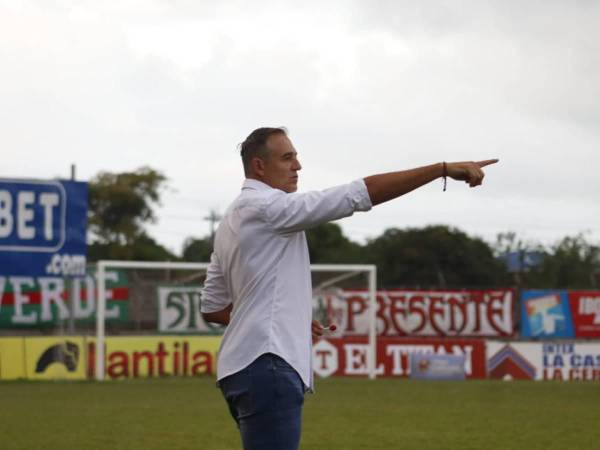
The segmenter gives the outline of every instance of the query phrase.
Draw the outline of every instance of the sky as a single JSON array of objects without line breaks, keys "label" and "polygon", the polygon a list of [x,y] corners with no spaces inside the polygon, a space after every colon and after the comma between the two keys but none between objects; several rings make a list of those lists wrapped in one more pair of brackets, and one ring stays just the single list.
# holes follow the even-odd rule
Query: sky
[{"label": "sky", "polygon": [[206,237],[210,228],[205,218],[212,209],[222,213],[239,192],[243,178],[238,146],[255,127],[286,125],[302,165],[299,191],[322,189],[376,173],[402,170],[444,161],[466,161],[499,158],[501,162],[487,168],[483,187],[471,189],[463,183],[449,181],[443,193],[441,179],[405,196],[338,222],[348,237],[362,243],[392,227],[420,227],[430,224],[447,224],[492,243],[499,232],[513,231],[524,240],[550,245],[562,237],[584,232],[591,241],[600,242],[600,2],[592,1],[318,1],[278,1],[122,0],[116,1],[0,0],[0,178],[70,178],[70,166],[75,163],[77,180],[88,181],[101,171],[122,172],[149,166],[162,172],[169,180],[157,210],[158,223],[148,226],[149,235],[178,254],[186,237]]}]

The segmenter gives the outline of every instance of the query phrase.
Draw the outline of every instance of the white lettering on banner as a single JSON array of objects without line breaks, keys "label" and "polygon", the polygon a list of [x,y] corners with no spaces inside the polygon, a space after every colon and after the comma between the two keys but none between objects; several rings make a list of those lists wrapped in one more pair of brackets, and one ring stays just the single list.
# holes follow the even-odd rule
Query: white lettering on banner
[{"label": "white lettering on banner", "polygon": [[34,212],[31,207],[35,200],[35,194],[31,191],[23,191],[18,193],[17,198],[17,222],[18,224],[17,229],[18,235],[20,239],[31,239],[35,238],[35,227],[28,225],[28,223],[32,221],[34,217]]},{"label": "white lettering on banner", "polygon": [[49,278],[44,277],[39,279],[41,294],[41,321],[46,322],[52,321],[53,317],[51,307],[51,303],[55,303],[57,310],[59,319],[65,319],[69,317],[69,311],[61,297],[64,290],[64,281],[60,278]]},{"label": "white lettering on banner", "polygon": [[58,194],[54,193],[46,193],[41,193],[39,202],[43,206],[44,212],[44,235],[45,239],[49,241],[53,239],[53,208],[59,205],[60,198]]},{"label": "white lettering on banner", "polygon": [[[106,304],[105,311],[105,316],[107,319],[118,318],[120,313],[120,311],[117,305],[113,305],[112,307],[108,307]],[[118,282],[118,272],[114,271],[107,271],[105,274],[105,278],[106,282]],[[106,302],[114,299],[114,293],[112,289],[106,289]]]},{"label": "white lettering on banner", "polygon": [[338,361],[339,357],[337,348],[326,340],[321,340],[313,346],[313,367],[316,374],[324,378],[334,374],[338,369]]},{"label": "white lettering on banner", "polygon": [[368,375],[367,358],[367,354],[369,350],[368,344],[345,344],[344,346],[346,363],[345,374],[350,375]]},{"label": "white lettering on banner", "polygon": [[[25,240],[31,240],[35,238],[35,226],[31,225],[35,218],[35,212],[34,207],[36,203],[35,192],[31,191],[22,191],[16,194],[16,224],[17,238]],[[43,233],[45,240],[50,241],[54,239],[53,226],[54,208],[58,207],[60,202],[59,194],[46,192],[40,194],[37,203],[42,206],[44,229]],[[9,191],[5,190],[0,190],[0,238],[4,238],[9,236],[14,232],[15,218],[12,211],[13,201],[13,197]]]},{"label": "white lettering on banner", "polygon": [[73,298],[72,296],[74,316],[78,318],[84,318],[91,317],[95,310],[95,301],[96,297],[94,280],[92,276],[88,275],[85,278],[86,302],[83,302],[82,289],[82,279],[78,278],[73,281]]},{"label": "white lettering on banner", "polygon": [[[406,375],[410,374],[410,362],[408,356],[413,353],[424,354],[429,354],[434,353],[434,347],[430,345],[388,345],[386,349],[386,354],[392,357],[393,364],[392,369],[392,375]],[[406,363],[403,363],[403,356],[406,360]]]},{"label": "white lettering on banner", "polygon": [[[8,314],[6,306],[2,310],[2,301],[6,298],[5,293],[11,285],[15,304],[9,321],[16,325],[27,325],[69,318],[71,313],[67,304],[64,278],[56,277],[21,277],[17,276],[7,277],[0,276],[0,312]],[[69,300],[73,302],[73,319],[86,319],[92,317],[96,310],[96,284],[94,276],[88,275],[84,278],[77,278],[72,280],[72,295]],[[110,319],[120,319],[121,310],[117,304],[110,305],[107,303],[114,299],[114,290],[106,288],[106,304],[105,318]],[[39,308],[26,313],[25,309],[26,305],[38,306],[32,303],[32,293],[39,294]],[[119,282],[119,276],[117,271],[106,271],[106,282]],[[23,291],[27,289],[34,292],[29,293]],[[85,289],[85,296],[82,290]]]},{"label": "white lettering on banner", "polygon": [[[512,290],[490,290],[480,291],[377,291],[376,325],[379,336],[508,336],[513,335],[513,308],[514,294]],[[316,298],[316,303],[327,311],[328,318],[340,325],[340,331],[347,335],[357,335],[366,334],[368,330],[368,293],[363,291],[339,290]]]},{"label": "white lettering on banner", "polygon": [[584,315],[595,315],[593,322],[593,324],[600,324],[600,297],[581,297],[579,301],[579,314]]},{"label": "white lettering on banner", "polygon": [[[346,363],[344,370],[344,375],[369,375],[367,357],[370,351],[370,348],[368,344],[344,344],[345,359]],[[380,375],[385,372],[385,368],[383,364],[381,364],[375,368],[376,375]]]},{"label": "white lettering on banner", "polygon": [[34,279],[30,277],[10,277],[9,282],[13,285],[14,301],[14,314],[12,318],[12,323],[19,324],[32,324],[36,322],[36,315],[33,311],[29,314],[25,315],[23,312],[23,306],[29,303],[29,297],[22,293],[22,288],[27,285],[34,287]]},{"label": "white lettering on banner", "polygon": [[12,197],[8,191],[4,190],[0,190],[0,238],[4,238],[10,236],[12,233],[14,222],[12,214]]},{"label": "white lettering on banner", "polygon": [[84,275],[86,270],[86,257],[82,255],[55,254],[46,268],[46,273],[56,275]]}]

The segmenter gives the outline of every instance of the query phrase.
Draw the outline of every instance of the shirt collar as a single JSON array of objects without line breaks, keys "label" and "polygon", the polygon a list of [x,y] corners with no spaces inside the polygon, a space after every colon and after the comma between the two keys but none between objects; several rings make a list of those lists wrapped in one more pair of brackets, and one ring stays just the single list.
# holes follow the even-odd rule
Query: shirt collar
[{"label": "shirt collar", "polygon": [[255,190],[271,190],[275,188],[273,188],[265,183],[262,182],[254,179],[245,179],[242,186],[242,190],[248,189]]}]

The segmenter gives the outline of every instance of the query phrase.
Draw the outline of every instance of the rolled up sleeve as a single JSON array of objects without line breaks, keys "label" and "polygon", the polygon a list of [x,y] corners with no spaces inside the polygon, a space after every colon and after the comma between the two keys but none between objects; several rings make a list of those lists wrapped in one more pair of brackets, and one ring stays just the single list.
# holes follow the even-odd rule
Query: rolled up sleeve
[{"label": "rolled up sleeve", "polygon": [[201,313],[210,313],[220,311],[226,308],[231,302],[225,279],[217,257],[214,252],[211,257],[211,261],[207,270],[207,275],[201,294]]},{"label": "rolled up sleeve", "polygon": [[347,184],[320,191],[287,194],[280,191],[269,197],[265,203],[264,212],[268,222],[279,232],[292,232],[304,230],[327,222],[352,215],[356,211],[368,211],[373,207],[364,180],[360,179]]}]

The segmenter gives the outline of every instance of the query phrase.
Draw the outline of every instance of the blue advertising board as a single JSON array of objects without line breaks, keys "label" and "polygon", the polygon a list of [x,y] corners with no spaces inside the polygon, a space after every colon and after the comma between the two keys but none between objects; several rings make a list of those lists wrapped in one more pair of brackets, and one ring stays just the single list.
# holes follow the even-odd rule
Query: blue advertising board
[{"label": "blue advertising board", "polygon": [[521,335],[525,337],[544,338],[569,338],[574,337],[574,330],[572,318],[568,300],[568,292],[565,290],[523,290],[521,296]]},{"label": "blue advertising board", "polygon": [[0,179],[0,275],[31,276],[85,276],[86,256],[87,196],[87,183],[74,181],[50,180]]}]

